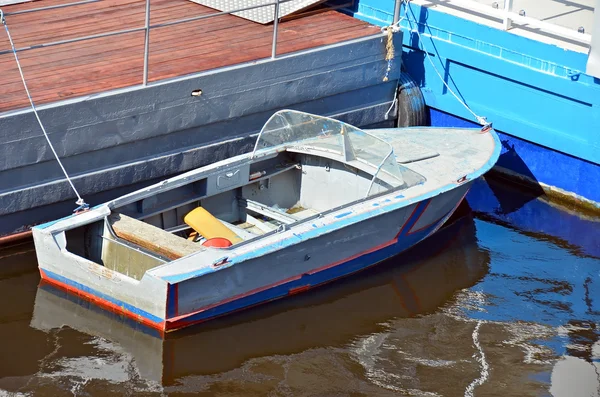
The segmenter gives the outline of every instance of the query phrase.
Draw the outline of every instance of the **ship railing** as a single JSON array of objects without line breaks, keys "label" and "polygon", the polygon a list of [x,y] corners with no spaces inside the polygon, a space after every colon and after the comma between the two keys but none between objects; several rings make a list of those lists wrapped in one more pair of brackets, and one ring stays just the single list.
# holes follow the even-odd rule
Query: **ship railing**
[{"label": "ship railing", "polygon": [[[266,0],[262,3],[256,5],[202,15],[154,24],[150,23],[151,0],[146,0],[145,5],[145,22],[144,26],[78,37],[17,48],[16,51],[19,52],[54,46],[119,35],[145,31],[144,50],[143,85],[148,85],[150,30],[170,26],[231,14],[242,12],[265,7],[274,7],[273,33],[271,47],[271,58],[275,59],[277,55],[277,46],[280,5],[295,0]],[[62,4],[4,13],[4,17],[14,15],[77,6],[102,1],[104,0],[84,0]],[[12,50],[0,50],[0,55],[12,53]]]},{"label": "ship railing", "polygon": [[[516,11],[513,7],[514,1],[512,0],[497,1],[492,3],[484,4],[474,0],[428,0],[427,3],[437,4],[441,6],[454,6],[458,8],[463,9],[467,12],[475,12],[492,18],[498,21],[498,27],[506,31],[513,28],[513,24],[526,25],[530,28],[536,28],[544,32],[566,39],[578,42],[590,46],[592,36],[581,27],[576,30],[565,27],[549,22],[532,17],[526,15],[525,10],[520,10]],[[535,2],[540,0],[531,0]]]}]

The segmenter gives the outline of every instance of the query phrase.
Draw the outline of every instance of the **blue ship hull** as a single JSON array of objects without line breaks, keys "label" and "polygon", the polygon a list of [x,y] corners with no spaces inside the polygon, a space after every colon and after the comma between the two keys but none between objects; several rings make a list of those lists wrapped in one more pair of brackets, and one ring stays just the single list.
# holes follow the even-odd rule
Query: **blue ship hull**
[{"label": "blue ship hull", "polygon": [[[473,111],[492,122],[503,143],[503,153],[495,169],[542,194],[579,205],[593,211],[600,211],[600,135],[595,127],[600,119],[600,81],[582,72],[586,68],[587,55],[520,36],[438,11],[412,4],[407,11],[403,3],[401,13],[406,18],[399,23],[403,33],[403,66],[421,88],[426,105],[430,108],[431,125],[459,127],[475,125],[474,118],[448,90],[437,73],[441,74],[448,85]],[[394,12],[394,1],[362,0],[351,12],[356,17],[383,26],[391,24]],[[434,68],[427,58],[424,47],[432,58]]]}]

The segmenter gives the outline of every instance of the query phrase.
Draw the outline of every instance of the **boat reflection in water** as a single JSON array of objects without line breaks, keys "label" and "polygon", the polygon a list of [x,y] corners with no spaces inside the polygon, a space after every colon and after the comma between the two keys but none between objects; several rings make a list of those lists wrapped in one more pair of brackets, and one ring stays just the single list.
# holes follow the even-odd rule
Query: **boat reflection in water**
[{"label": "boat reflection in water", "polygon": [[141,377],[167,385],[189,374],[213,374],[236,368],[248,359],[278,354],[290,354],[321,346],[329,347],[344,344],[353,338],[380,330],[381,323],[395,318],[413,316],[433,311],[450,299],[456,291],[473,285],[486,274],[489,263],[488,253],[477,248],[474,222],[469,214],[459,218],[413,249],[378,266],[337,283],[288,299],[234,315],[218,319],[162,338],[156,331],[111,312],[107,311],[43,282],[38,288],[31,327],[47,331],[65,326],[90,335],[106,339],[133,357]]}]

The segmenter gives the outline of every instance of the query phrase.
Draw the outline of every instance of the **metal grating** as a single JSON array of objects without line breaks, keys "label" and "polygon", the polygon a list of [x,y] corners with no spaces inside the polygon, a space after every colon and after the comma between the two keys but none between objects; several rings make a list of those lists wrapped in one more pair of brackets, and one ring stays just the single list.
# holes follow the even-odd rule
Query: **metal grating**
[{"label": "metal grating", "polygon": [[[221,11],[228,11],[250,7],[258,6],[266,4],[272,3],[276,0],[189,0],[202,5]],[[234,13],[232,14],[257,23],[266,24],[274,21],[275,5],[270,5]],[[279,18],[289,15],[315,5],[325,0],[292,0],[280,4]]]}]

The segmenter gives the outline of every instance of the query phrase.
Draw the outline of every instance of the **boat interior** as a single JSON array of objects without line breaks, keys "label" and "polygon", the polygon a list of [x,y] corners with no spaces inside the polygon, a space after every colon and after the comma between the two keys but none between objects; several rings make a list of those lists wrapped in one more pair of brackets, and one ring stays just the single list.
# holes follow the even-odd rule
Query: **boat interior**
[{"label": "boat interior", "polygon": [[[423,182],[425,177],[397,163],[391,145],[343,123],[294,111],[285,122],[300,124],[303,136],[299,137],[293,132],[285,137],[273,139],[267,124],[259,136],[255,150],[251,155],[221,166],[195,170],[190,176],[172,179],[144,191],[125,196],[110,203],[111,215],[100,221],[66,231],[67,248],[70,252],[139,280],[147,270],[168,262],[211,247],[225,250],[285,230],[295,225],[386,192],[407,188]],[[315,124],[320,136],[305,131],[309,123]],[[279,135],[281,127],[275,124]]]}]

